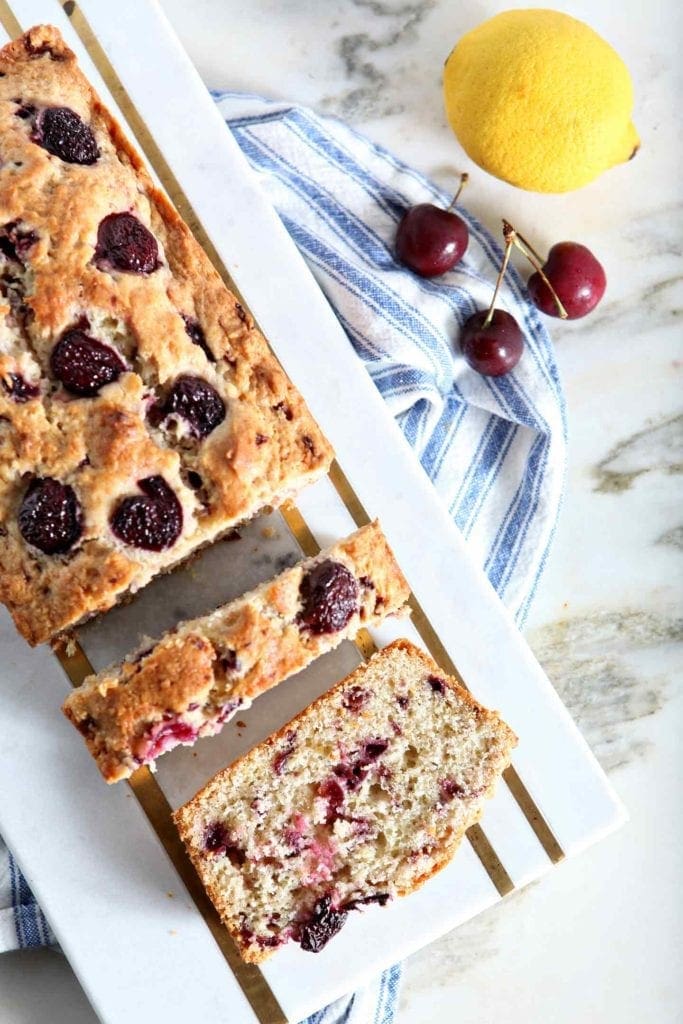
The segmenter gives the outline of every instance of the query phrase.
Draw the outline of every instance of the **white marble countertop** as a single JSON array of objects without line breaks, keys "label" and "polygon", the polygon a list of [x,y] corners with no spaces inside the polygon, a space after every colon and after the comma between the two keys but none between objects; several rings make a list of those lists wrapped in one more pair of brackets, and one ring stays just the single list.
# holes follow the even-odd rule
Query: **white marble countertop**
[{"label": "white marble countertop", "polygon": [[[536,1024],[663,1024],[682,1018],[680,881],[683,867],[683,828],[677,776],[683,763],[679,739],[683,698],[674,686],[681,664],[682,435],[680,413],[681,209],[680,198],[683,9],[672,0],[625,0],[619,5],[578,0],[558,6],[600,30],[626,59],[636,83],[636,122],[643,144],[635,162],[619,167],[576,194],[540,197],[515,190],[471,167],[444,122],[440,91],[440,70],[450,47],[467,28],[513,3],[490,0],[464,5],[442,0],[250,0],[163,0],[163,5],[207,84],[287,98],[336,114],[446,185],[464,168],[473,173],[466,203],[494,231],[503,213],[543,248],[568,237],[593,247],[608,271],[608,293],[598,312],[583,322],[551,326],[568,403],[571,442],[567,494],[554,548],[527,626],[528,639],[630,810],[631,824],[611,838],[414,956],[408,962],[397,1024]],[[56,952],[40,951],[0,957],[0,1024],[84,1024],[95,1019],[66,962]]]}]

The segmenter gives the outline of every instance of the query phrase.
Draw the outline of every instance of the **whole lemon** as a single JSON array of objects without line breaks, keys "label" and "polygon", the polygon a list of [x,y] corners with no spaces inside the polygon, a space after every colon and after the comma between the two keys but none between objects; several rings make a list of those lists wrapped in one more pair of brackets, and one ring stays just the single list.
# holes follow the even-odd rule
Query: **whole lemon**
[{"label": "whole lemon", "polygon": [[632,122],[633,88],[628,70],[616,52],[585,23],[553,10],[527,9],[502,12],[463,36],[450,54],[443,75],[447,118],[467,154],[488,172],[523,189],[541,192],[565,192],[584,186],[609,167],[632,158],[640,143]]}]

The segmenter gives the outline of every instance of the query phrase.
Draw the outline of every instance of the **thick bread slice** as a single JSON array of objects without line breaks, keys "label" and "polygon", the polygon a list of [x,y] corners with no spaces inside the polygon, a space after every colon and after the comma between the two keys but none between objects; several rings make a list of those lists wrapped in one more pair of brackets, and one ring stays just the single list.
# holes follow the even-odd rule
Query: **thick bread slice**
[{"label": "thick bread slice", "polygon": [[179,744],[191,745],[200,736],[216,734],[237,711],[248,706],[255,697],[304,668],[320,655],[338,646],[343,639],[353,637],[360,628],[379,624],[387,616],[407,613],[406,604],[410,591],[378,523],[373,522],[313,558],[301,562],[260,587],[202,617],[179,624],[157,642],[147,643],[124,662],[90,677],[67,697],[62,710],[84,737],[105,779],[111,783],[128,777],[142,764],[151,764],[161,754]]},{"label": "thick bread slice", "polygon": [[451,859],[466,830],[478,820],[518,739],[496,713],[484,709],[453,679],[444,675],[433,660],[404,639],[382,650],[279,731],[214,778],[173,816],[187,850],[210,896],[247,962],[259,963],[290,938],[316,952],[339,930],[350,910],[411,893]]}]

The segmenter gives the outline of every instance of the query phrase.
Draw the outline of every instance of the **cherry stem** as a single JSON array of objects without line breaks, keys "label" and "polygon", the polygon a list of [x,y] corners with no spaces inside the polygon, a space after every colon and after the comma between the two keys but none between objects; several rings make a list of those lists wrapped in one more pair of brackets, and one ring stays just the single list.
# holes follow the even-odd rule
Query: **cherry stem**
[{"label": "cherry stem", "polygon": [[557,308],[560,318],[567,319],[568,314],[556,291],[550,282],[542,267],[542,259],[539,255],[521,234],[519,234],[509,222],[503,219],[503,234],[507,245],[509,243],[515,245],[530,262],[548,288]]},{"label": "cherry stem", "polygon": [[[519,241],[537,261],[538,263],[543,264],[544,260],[521,233],[515,231],[516,236]],[[504,221],[504,225],[508,223]],[[511,225],[507,225],[509,229]],[[525,255],[529,258],[526,252]]]},{"label": "cherry stem", "polygon": [[496,301],[509,261],[512,248],[514,244],[514,239],[506,237],[504,254],[500,269],[487,315],[482,325],[482,329],[486,328],[491,324],[494,314]]},{"label": "cherry stem", "polygon": [[467,172],[462,172],[460,179],[460,183],[455,195],[447,208],[447,211],[451,211],[455,206],[464,188],[468,182],[469,176]]}]

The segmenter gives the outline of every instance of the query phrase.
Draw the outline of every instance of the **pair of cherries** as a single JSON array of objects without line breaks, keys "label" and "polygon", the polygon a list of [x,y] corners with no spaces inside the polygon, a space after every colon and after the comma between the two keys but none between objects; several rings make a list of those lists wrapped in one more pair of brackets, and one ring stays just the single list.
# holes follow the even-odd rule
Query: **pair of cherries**
[{"label": "pair of cherries", "polygon": [[[505,247],[503,260],[489,309],[477,311],[468,318],[462,328],[460,342],[464,357],[473,370],[488,376],[501,376],[514,368],[521,358],[524,347],[524,335],[515,318],[495,305],[513,246],[518,247],[535,269],[527,283],[529,295],[535,306],[545,314],[566,319],[578,319],[590,313],[600,301],[606,288],[606,276],[602,266],[587,247],[572,241],[559,242],[552,247],[545,261],[507,221],[503,221]],[[466,223],[453,210],[468,176],[463,173],[458,191],[448,210],[426,203],[410,208],[403,216],[396,235],[396,254],[401,262],[423,277],[436,277],[453,268],[463,258],[470,237]]]}]

